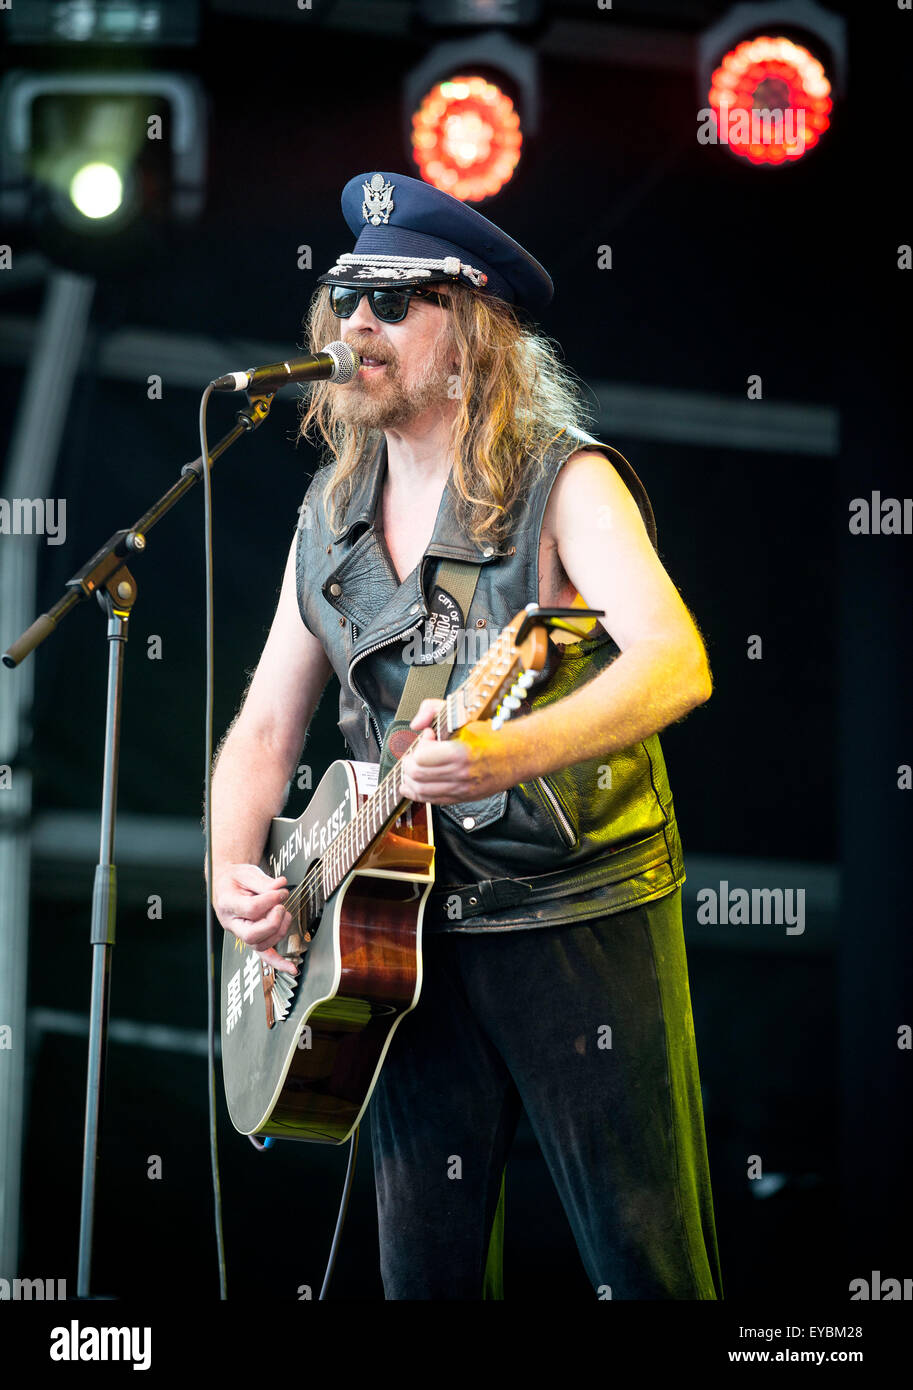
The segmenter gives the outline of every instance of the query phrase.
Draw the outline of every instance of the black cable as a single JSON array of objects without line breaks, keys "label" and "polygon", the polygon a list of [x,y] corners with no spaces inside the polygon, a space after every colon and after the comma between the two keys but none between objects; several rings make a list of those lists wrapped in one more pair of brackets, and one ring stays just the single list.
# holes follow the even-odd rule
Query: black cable
[{"label": "black cable", "polygon": [[354,1173],[358,1147],[359,1125],[355,1126],[351,1137],[348,1163],[338,1218],[325,1274],[318,1301],[325,1300],[329,1284],[334,1268],[340,1238],[348,1207]]},{"label": "black cable", "polygon": [[221,1300],[227,1300],[227,1285],[218,1154],[215,1063],[215,1018],[214,1005],[215,983],[215,946],[211,897],[213,873],[211,797],[214,687],[214,626],[211,470],[206,427],[206,410],[213,387],[209,384],[201,397],[199,421],[201,453],[203,465],[205,602],[205,751],[204,810],[206,849],[206,911],[208,1079],[210,1152],[213,1188],[214,1214]]},{"label": "black cable", "polygon": [[[213,916],[211,901],[213,869],[211,799],[214,690],[214,621],[211,471],[206,424],[206,411],[213,386],[210,382],[201,397],[199,417],[200,446],[203,465],[204,522],[205,619],[205,731],[204,819],[205,823],[206,861],[207,1038],[210,1150],[215,1224],[221,1300],[227,1300],[227,1284],[218,1153],[215,1063],[215,950]],[[325,1299],[334,1268],[352,1189],[358,1148],[359,1126],[355,1126],[351,1138],[347,1168],[336,1226],[318,1302]],[[266,1151],[252,1136],[248,1136],[261,1151]]]}]

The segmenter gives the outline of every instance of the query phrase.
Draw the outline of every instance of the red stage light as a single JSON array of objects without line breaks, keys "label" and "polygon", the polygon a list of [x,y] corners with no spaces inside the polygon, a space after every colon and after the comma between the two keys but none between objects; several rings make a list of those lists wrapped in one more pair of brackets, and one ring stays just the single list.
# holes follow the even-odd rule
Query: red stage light
[{"label": "red stage light", "polygon": [[478,75],[460,75],[438,82],[425,97],[412,118],[412,153],[424,181],[465,201],[479,201],[498,192],[512,176],[520,157],[522,138],[519,116],[510,98],[494,83]]},{"label": "red stage light", "polygon": [[799,160],[819,139],[830,123],[831,87],[823,67],[806,48],[784,37],[760,36],[740,43],[725,56],[712,75],[708,102],[715,113],[720,143],[728,143],[733,153],[755,164],[782,165]]}]

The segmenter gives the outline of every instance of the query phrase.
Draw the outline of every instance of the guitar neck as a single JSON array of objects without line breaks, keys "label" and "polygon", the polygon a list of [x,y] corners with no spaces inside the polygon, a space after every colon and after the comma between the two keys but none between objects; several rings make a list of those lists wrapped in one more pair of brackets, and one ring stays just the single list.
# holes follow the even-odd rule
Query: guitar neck
[{"label": "guitar neck", "polygon": [[[330,846],[323,860],[323,886],[325,899],[336,890],[369,848],[412,802],[402,795],[402,762],[398,760],[390,771],[378,784],[376,789]],[[459,720],[451,722],[452,702],[460,693],[456,692],[447,699],[431,725],[439,741],[448,740],[459,727]],[[422,735],[418,735],[408,751],[415,747]]]},{"label": "guitar neck", "polygon": [[[529,684],[545,666],[547,655],[547,636],[545,627],[535,622],[529,608],[520,611],[502,631],[463,683],[446,697],[431,725],[439,741],[449,739],[470,721],[487,719],[502,694],[505,698],[491,727],[497,728],[519,704]],[[397,761],[372,794],[333,842],[323,860],[322,875],[324,901],[336,890],[371,846],[412,802],[402,795],[401,762]],[[506,691],[516,669],[522,663],[525,667],[509,695]],[[528,629],[530,634],[516,646],[514,638]],[[573,610],[552,609],[544,611],[550,614],[565,614]],[[582,614],[600,616],[595,610],[579,610]],[[412,751],[421,737],[419,733],[407,751]]]}]

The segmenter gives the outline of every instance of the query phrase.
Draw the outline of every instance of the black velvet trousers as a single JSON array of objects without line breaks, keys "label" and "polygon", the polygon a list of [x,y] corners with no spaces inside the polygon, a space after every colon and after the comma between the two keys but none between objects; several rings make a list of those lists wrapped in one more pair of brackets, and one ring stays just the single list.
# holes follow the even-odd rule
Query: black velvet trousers
[{"label": "black velvet trousers", "polygon": [[[370,1106],[383,1283],[386,1299],[480,1299],[504,1170],[521,1107],[525,1109],[569,1220],[595,1299],[718,1299],[722,1292],[681,912],[681,889],[651,903],[579,924],[482,933],[425,934],[423,988],[418,1005],[398,1026]],[[498,1288],[500,1249],[494,1240],[488,1274]]]}]

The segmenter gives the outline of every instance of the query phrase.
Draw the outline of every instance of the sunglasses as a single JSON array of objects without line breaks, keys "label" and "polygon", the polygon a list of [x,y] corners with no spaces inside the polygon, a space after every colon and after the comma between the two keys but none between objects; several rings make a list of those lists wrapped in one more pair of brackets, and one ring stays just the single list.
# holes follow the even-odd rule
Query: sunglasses
[{"label": "sunglasses", "polygon": [[332,313],[340,319],[347,319],[353,315],[363,295],[368,295],[373,314],[383,323],[395,323],[404,321],[413,296],[447,307],[449,303],[449,298],[422,287],[406,288],[366,288],[335,285],[330,287],[329,302]]}]

